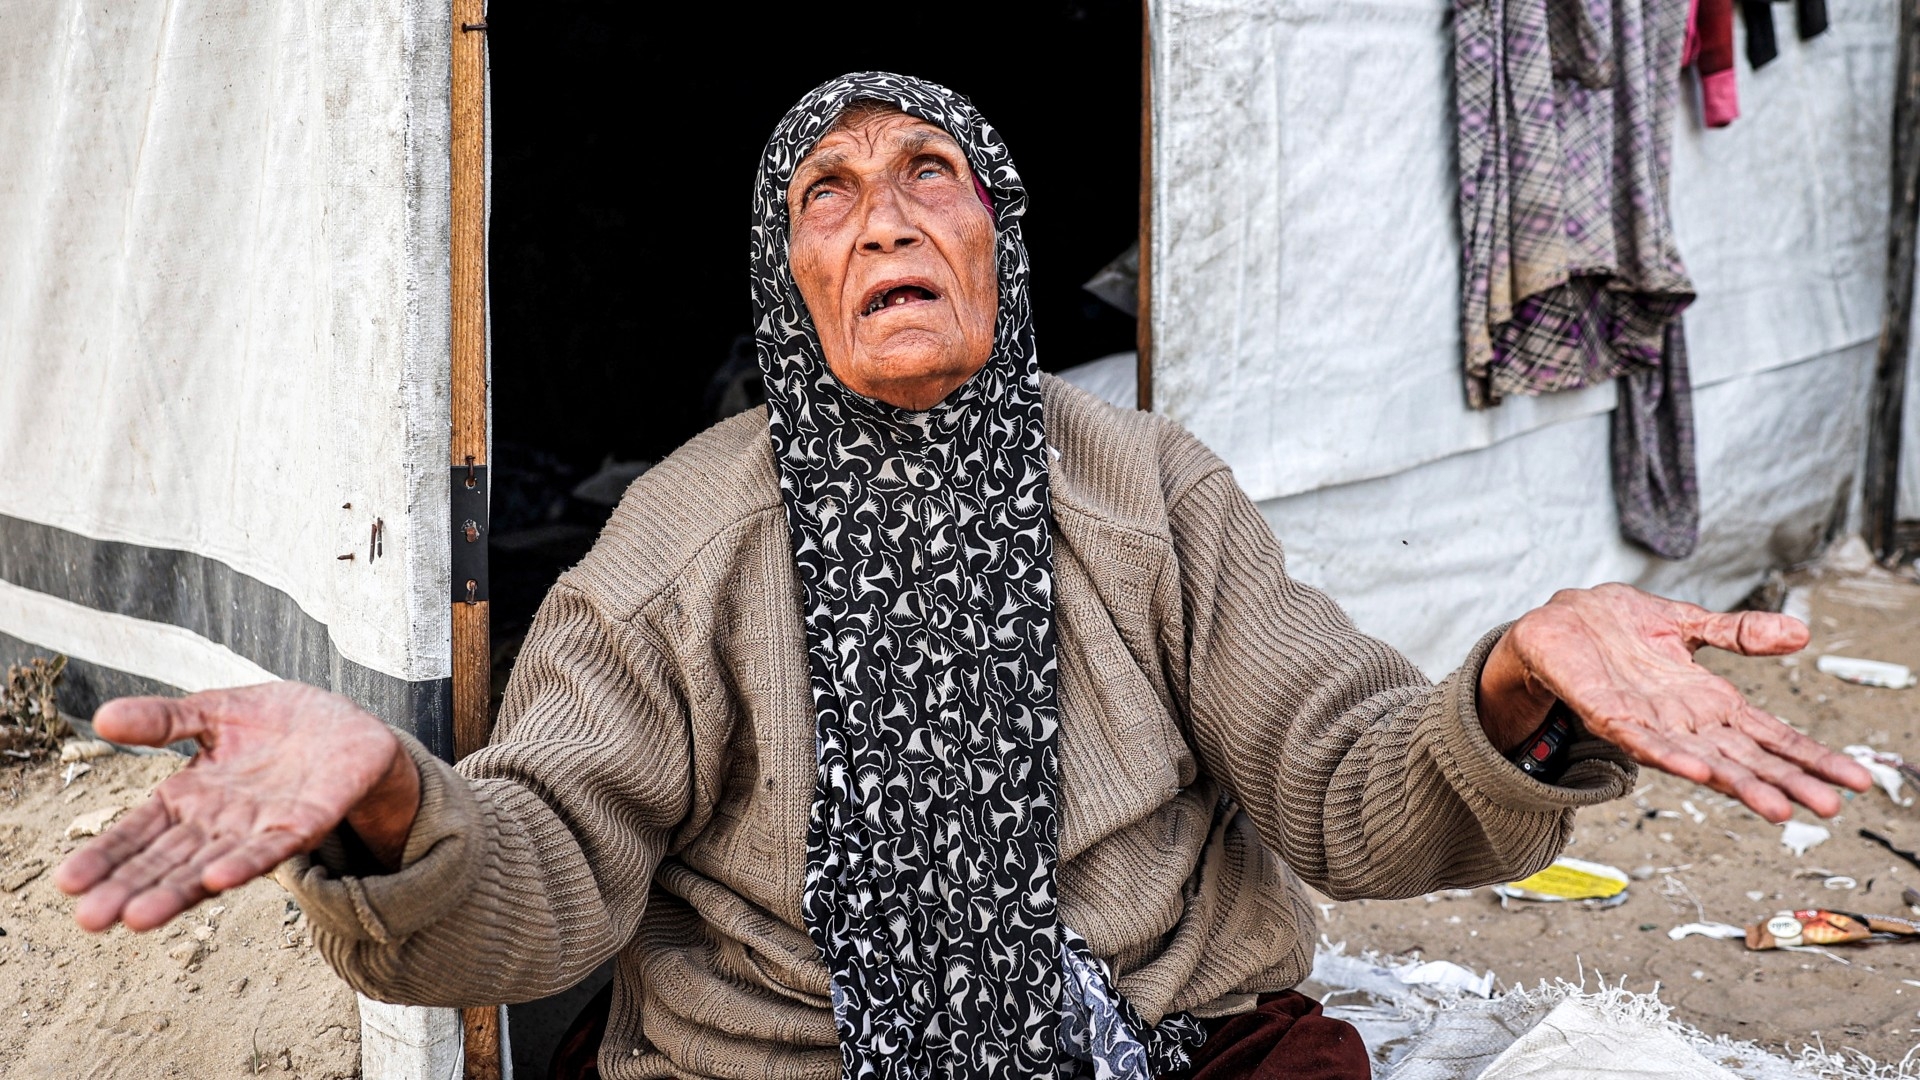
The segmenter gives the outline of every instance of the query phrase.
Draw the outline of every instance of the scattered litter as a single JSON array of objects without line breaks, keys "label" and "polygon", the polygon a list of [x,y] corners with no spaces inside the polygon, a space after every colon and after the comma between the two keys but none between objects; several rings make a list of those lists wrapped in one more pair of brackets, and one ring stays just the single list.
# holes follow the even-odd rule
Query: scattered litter
[{"label": "scattered litter", "polygon": [[123,807],[109,806],[80,815],[66,828],[65,835],[66,839],[77,839],[98,835],[120,814],[124,811]]},{"label": "scattered litter", "polygon": [[30,760],[33,756],[31,752],[11,749],[0,750],[0,754],[20,760]]},{"label": "scattered litter", "polygon": [[1747,927],[1744,934],[1749,950],[1847,944],[1875,939],[1890,940],[1920,936],[1920,922],[1896,916],[1851,913],[1820,909],[1782,911],[1764,922]]},{"label": "scattered litter", "polygon": [[1845,913],[1814,909],[1780,913],[1762,923],[1757,923],[1746,928],[1745,939],[1749,950],[1761,950],[1806,945],[1832,945],[1864,940],[1873,933],[1863,921]]},{"label": "scattered litter", "polygon": [[1858,830],[1858,835],[1885,848],[1892,853],[1920,869],[1920,855],[1912,851],[1898,847],[1888,838],[1871,830],[1862,828]]},{"label": "scattered litter", "polygon": [[1830,831],[1821,826],[1795,820],[1784,823],[1782,827],[1781,842],[1797,856],[1802,855],[1809,849],[1829,839],[1831,835]]},{"label": "scattered litter", "polygon": [[[1834,871],[1821,867],[1808,867],[1796,871],[1792,876],[1796,879],[1824,879],[1835,875]],[[1757,894],[1750,897],[1757,899]]]},{"label": "scattered litter", "polygon": [[1902,893],[1902,902],[1906,904],[1917,913],[1920,913],[1920,890],[1907,886]]},{"label": "scattered litter", "polygon": [[62,788],[70,786],[74,780],[92,771],[92,765],[77,761],[68,764],[63,773]]},{"label": "scattered litter", "polygon": [[1696,921],[1705,922],[1704,907],[1697,895],[1682,881],[1671,874],[1663,875],[1661,891],[1662,896],[1667,898],[1670,906],[1676,910],[1685,910],[1675,901],[1683,899],[1694,908]]},{"label": "scattered litter", "polygon": [[1810,625],[1812,621],[1811,606],[1811,591],[1804,587],[1794,587],[1787,590],[1781,608],[1781,613],[1796,619],[1804,624]]},{"label": "scattered litter", "polygon": [[1698,810],[1690,800],[1682,801],[1682,809],[1686,811],[1692,818],[1696,824],[1704,823],[1706,816],[1702,811]]},{"label": "scattered litter", "polygon": [[1867,769],[1876,784],[1883,789],[1895,804],[1903,807],[1913,805],[1913,796],[1902,797],[1904,760],[1900,755],[1888,752],[1877,751],[1865,745],[1851,745],[1843,748],[1843,752]]},{"label": "scattered litter", "polygon": [[1816,665],[1818,670],[1846,682],[1867,686],[1902,689],[1915,685],[1915,676],[1907,666],[1888,662],[1825,654],[1819,658]]},{"label": "scattered litter", "polygon": [[1618,896],[1623,897],[1629,881],[1629,875],[1615,867],[1562,856],[1546,868],[1522,880],[1494,887],[1493,891],[1504,898],[1551,902],[1578,900],[1608,900]]},{"label": "scattered litter", "polygon": [[1655,873],[1655,868],[1649,864],[1643,864],[1634,868],[1630,872],[1630,876],[1633,880],[1642,881],[1650,879]]},{"label": "scattered litter", "polygon": [[1494,983],[1494,973],[1490,970],[1481,975],[1475,975],[1469,968],[1444,960],[1409,963],[1395,969],[1395,975],[1401,983],[1408,985],[1422,985],[1475,994],[1482,998],[1491,997]]},{"label": "scattered litter", "polygon": [[60,763],[85,762],[114,754],[116,750],[112,743],[95,738],[76,738],[66,739],[61,746],[59,757]]},{"label": "scattered litter", "polygon": [[1678,940],[1691,936],[1703,936],[1724,940],[1740,939],[1746,937],[1746,930],[1740,927],[1718,922],[1694,922],[1673,927],[1668,932],[1669,939]]},{"label": "scattered litter", "polygon": [[1764,900],[1767,895],[1764,891],[1756,890],[1748,890],[1745,894],[1747,899],[1754,902],[1758,902]]},{"label": "scattered litter", "polygon": [[1858,883],[1853,877],[1844,875],[1833,875],[1825,878],[1822,883],[1824,888],[1831,890],[1851,890],[1857,888]]}]

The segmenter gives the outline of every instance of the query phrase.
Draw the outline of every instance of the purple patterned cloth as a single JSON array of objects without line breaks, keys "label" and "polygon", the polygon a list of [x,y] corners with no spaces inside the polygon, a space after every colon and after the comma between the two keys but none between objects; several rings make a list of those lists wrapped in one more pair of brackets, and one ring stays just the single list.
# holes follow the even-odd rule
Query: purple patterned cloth
[{"label": "purple patterned cloth", "polygon": [[1623,374],[1658,367],[1668,326],[1694,295],[1676,247],[1669,214],[1670,152],[1688,0],[1460,0],[1454,9],[1459,194],[1463,239],[1463,331],[1469,404],[1484,409],[1513,394],[1536,394],[1591,385]]},{"label": "purple patterned cloth", "polygon": [[1612,469],[1622,535],[1667,558],[1685,558],[1696,546],[1699,518],[1689,385],[1680,315],[1695,295],[1676,247],[1668,208],[1671,148],[1689,0],[1457,0],[1454,10],[1459,204],[1463,235],[1463,334],[1468,402],[1474,409],[1495,406],[1505,397],[1580,388],[1621,377],[1620,401],[1613,418]]},{"label": "purple patterned cloth", "polygon": [[1620,397],[1611,421],[1613,487],[1622,535],[1665,558],[1679,560],[1691,555],[1698,541],[1699,503],[1695,469],[1690,383],[1682,320],[1676,317],[1666,328],[1666,350],[1655,369],[1631,372],[1620,379]]}]

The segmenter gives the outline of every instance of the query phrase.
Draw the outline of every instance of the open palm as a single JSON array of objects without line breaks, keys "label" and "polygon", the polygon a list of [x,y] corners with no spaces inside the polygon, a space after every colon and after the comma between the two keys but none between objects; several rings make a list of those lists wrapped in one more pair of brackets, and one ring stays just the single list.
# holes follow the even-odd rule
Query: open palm
[{"label": "open palm", "polygon": [[1804,625],[1789,617],[1763,612],[1716,613],[1618,584],[1587,590],[1566,590],[1520,620],[1509,636],[1528,675],[1577,713],[1591,733],[1621,747],[1634,759],[1735,797],[1769,821],[1786,821],[1795,801],[1828,818],[1839,812],[1843,803],[1831,783],[1865,791],[1871,781],[1864,768],[1746,701],[1735,686],[1693,661],[1695,649],[1711,646],[1746,655],[1780,655],[1802,649],[1809,639]]},{"label": "open palm", "polygon": [[81,896],[74,917],[86,930],[103,930],[118,921],[137,931],[159,926],[205,898],[265,874],[293,854],[312,849],[400,765],[412,770],[394,735],[382,723],[342,697],[300,683],[284,682],[193,695],[184,699],[136,698],[111,701],[96,713],[94,727],[104,738],[128,744],[157,745],[194,738],[203,749],[187,766],[160,784],[148,801],[61,864],[53,880],[61,890]]}]

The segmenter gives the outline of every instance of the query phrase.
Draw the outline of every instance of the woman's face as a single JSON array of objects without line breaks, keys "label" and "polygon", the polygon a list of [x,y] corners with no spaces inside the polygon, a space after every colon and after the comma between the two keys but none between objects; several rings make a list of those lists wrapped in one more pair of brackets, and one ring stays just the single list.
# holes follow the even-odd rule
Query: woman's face
[{"label": "woman's face", "polygon": [[798,166],[788,188],[791,270],[817,330],[829,367],[841,382],[856,393],[913,411],[931,408],[978,371],[991,356],[998,303],[993,214],[981,203],[961,147],[940,127],[901,113],[880,113],[826,136]]}]

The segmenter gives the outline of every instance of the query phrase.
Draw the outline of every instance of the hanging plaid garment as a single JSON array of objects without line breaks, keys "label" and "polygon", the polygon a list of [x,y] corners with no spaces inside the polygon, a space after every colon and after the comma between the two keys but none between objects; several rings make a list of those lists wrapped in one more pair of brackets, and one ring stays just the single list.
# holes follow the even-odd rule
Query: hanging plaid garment
[{"label": "hanging plaid garment", "polygon": [[[1030,1077],[1146,1080],[1184,1068],[1205,1030],[1181,1013],[1149,1025],[1113,988],[1108,970],[1057,917],[1058,726],[1048,460],[1029,300],[1029,267],[1021,230],[1027,194],[998,133],[965,98],[935,84],[883,72],[846,75],[812,90],[781,121],[767,144],[757,183],[751,259],[756,351],[766,381],[770,435],[800,580],[819,756],[802,899],[803,919],[829,970],[832,1002],[846,1080]],[[915,413],[851,393],[833,376],[789,266],[787,186],[798,164],[853,102],[881,102],[942,128],[961,145],[995,224],[999,292],[993,356],[969,381],[931,409]]]},{"label": "hanging plaid garment", "polygon": [[1502,398],[1577,388],[1659,366],[1669,322],[1693,299],[1693,289],[1675,246],[1669,211],[1670,155],[1688,0],[1461,0],[1454,9],[1459,194],[1463,239],[1463,332],[1468,400],[1475,409],[1497,405]]}]

